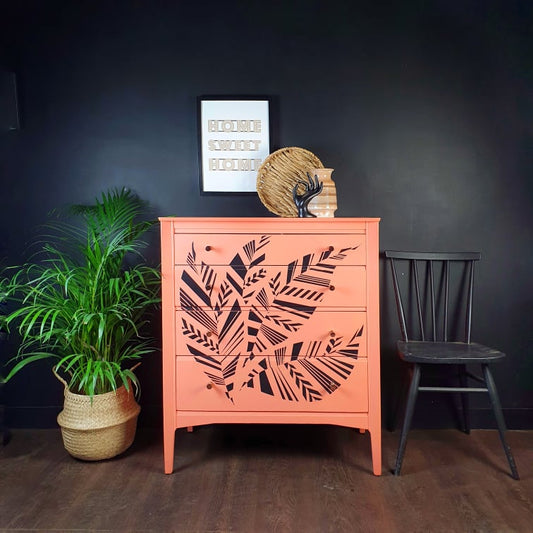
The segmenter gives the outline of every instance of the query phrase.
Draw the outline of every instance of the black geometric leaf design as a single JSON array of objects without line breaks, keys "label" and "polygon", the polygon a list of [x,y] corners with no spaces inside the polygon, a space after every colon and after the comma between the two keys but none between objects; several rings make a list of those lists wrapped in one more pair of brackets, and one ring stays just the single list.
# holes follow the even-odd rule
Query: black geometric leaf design
[{"label": "black geometric leaf design", "polygon": [[265,320],[271,321],[277,325],[291,332],[295,331],[303,324],[300,322],[295,322],[289,318],[283,318],[279,315],[266,315]]},{"label": "black geometric leaf design", "polygon": [[[277,350],[274,357],[269,357],[254,362],[248,370],[248,376],[242,385],[261,388],[257,380],[260,371],[264,379],[268,379],[271,392],[287,400],[294,400],[319,401],[339,388],[344,381],[350,376],[355,366],[348,359],[357,359],[359,344],[358,340],[362,335],[364,327],[360,327],[348,342],[344,341],[341,337],[333,337],[324,342],[320,341],[312,341],[305,343],[293,343],[288,350],[286,346]],[[288,388],[293,394],[287,394],[287,383],[293,384]],[[274,365],[268,364],[269,360],[273,361]],[[297,389],[299,394],[294,393]]]},{"label": "black geometric leaf design", "polygon": [[[237,389],[252,387],[263,393],[289,401],[317,402],[333,392],[348,378],[354,367],[348,360],[357,358],[362,325],[349,340],[341,337],[330,338],[326,341],[293,342],[298,331],[312,315],[328,290],[336,268],[357,246],[335,251],[326,250],[317,254],[309,253],[285,266],[265,268],[271,236],[263,235],[244,244],[239,252],[234,255],[227,270],[222,275],[209,265],[199,260],[193,243],[187,256],[179,290],[180,305],[187,318],[182,320],[182,333],[188,339],[187,348],[214,383],[224,386],[228,398],[232,400]],[[241,375],[247,376],[236,387],[235,378]],[[212,290],[221,275],[217,290]]]},{"label": "black geometric leaf design", "polygon": [[269,286],[273,295],[275,296],[278,294],[281,284],[281,272],[279,272],[269,281]]},{"label": "black geometric leaf design", "polygon": [[194,341],[196,344],[208,349],[211,353],[216,354],[218,353],[218,346],[214,341],[212,335],[209,335],[206,333],[204,328],[200,329],[195,327],[184,319],[182,319],[182,331],[183,335],[189,339],[189,341]]},{"label": "black geometric leaf design", "polygon": [[219,314],[223,308],[228,306],[229,302],[232,292],[230,287],[226,280],[220,286],[215,306],[215,309],[217,312]]},{"label": "black geometric leaf design", "polygon": [[202,365],[205,375],[216,385],[223,388],[228,399],[233,403],[234,379],[238,364],[239,356],[227,357],[222,358],[210,356],[199,350],[194,345],[187,345],[190,352],[194,357],[195,361]]}]

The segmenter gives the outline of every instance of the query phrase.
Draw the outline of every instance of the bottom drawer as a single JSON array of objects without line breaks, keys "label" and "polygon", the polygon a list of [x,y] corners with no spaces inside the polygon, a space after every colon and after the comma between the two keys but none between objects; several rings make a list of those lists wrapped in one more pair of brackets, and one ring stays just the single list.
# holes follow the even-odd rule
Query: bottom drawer
[{"label": "bottom drawer", "polygon": [[196,358],[191,356],[176,357],[177,387],[177,409],[199,411],[300,411],[323,412],[368,412],[367,360],[344,357],[322,357],[294,359],[271,356],[263,356],[250,359],[236,356],[228,357]]}]

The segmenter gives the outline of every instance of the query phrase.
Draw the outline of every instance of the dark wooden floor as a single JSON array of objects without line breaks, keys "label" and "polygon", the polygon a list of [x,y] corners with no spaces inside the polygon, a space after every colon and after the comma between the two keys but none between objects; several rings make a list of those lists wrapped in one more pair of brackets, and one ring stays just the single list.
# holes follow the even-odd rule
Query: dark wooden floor
[{"label": "dark wooden floor", "polygon": [[496,431],[475,431],[469,436],[454,430],[411,431],[402,476],[397,478],[391,475],[398,435],[384,432],[383,475],[375,478],[371,472],[369,436],[347,428],[327,426],[220,426],[197,427],[191,435],[180,429],[176,435],[175,473],[168,476],[163,474],[161,438],[157,432],[140,431],[132,448],[119,458],[99,463],[84,463],[71,458],[63,450],[59,430],[16,430],[8,445],[0,449],[0,531],[117,531],[240,532],[251,533],[274,532],[533,532],[533,431],[510,431],[508,435],[522,479],[515,482],[510,476]]}]

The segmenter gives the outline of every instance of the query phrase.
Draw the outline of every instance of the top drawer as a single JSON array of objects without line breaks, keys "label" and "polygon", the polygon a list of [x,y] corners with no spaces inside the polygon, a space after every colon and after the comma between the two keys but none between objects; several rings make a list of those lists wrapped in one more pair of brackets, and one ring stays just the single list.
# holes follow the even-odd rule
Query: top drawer
[{"label": "top drawer", "polygon": [[221,265],[232,265],[248,267],[259,264],[263,266],[292,265],[314,265],[322,263],[340,265],[366,265],[366,238],[364,234],[300,234],[296,233],[278,234],[228,234],[204,233],[202,234],[175,234],[174,239],[174,261],[176,265],[196,264]]},{"label": "top drawer", "polygon": [[349,265],[336,266],[329,264],[310,265],[306,268],[300,265],[242,267],[217,265],[194,265],[178,265],[174,266],[175,292],[175,304],[178,308],[189,309],[204,307],[214,310],[235,307],[239,309],[259,307],[265,309],[272,307],[307,314],[314,308],[367,307],[367,282],[366,267]]}]

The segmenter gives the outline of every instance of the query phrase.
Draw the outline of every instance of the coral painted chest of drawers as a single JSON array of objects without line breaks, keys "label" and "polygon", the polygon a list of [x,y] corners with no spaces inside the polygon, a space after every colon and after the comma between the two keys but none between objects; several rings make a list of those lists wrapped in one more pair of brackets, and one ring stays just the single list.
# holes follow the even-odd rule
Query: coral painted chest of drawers
[{"label": "coral painted chest of drawers", "polygon": [[173,471],[175,429],[213,423],[333,424],[370,431],[373,472],[381,475],[381,427],[379,322],[378,219],[348,218],[161,218],[163,356],[164,473]]}]

